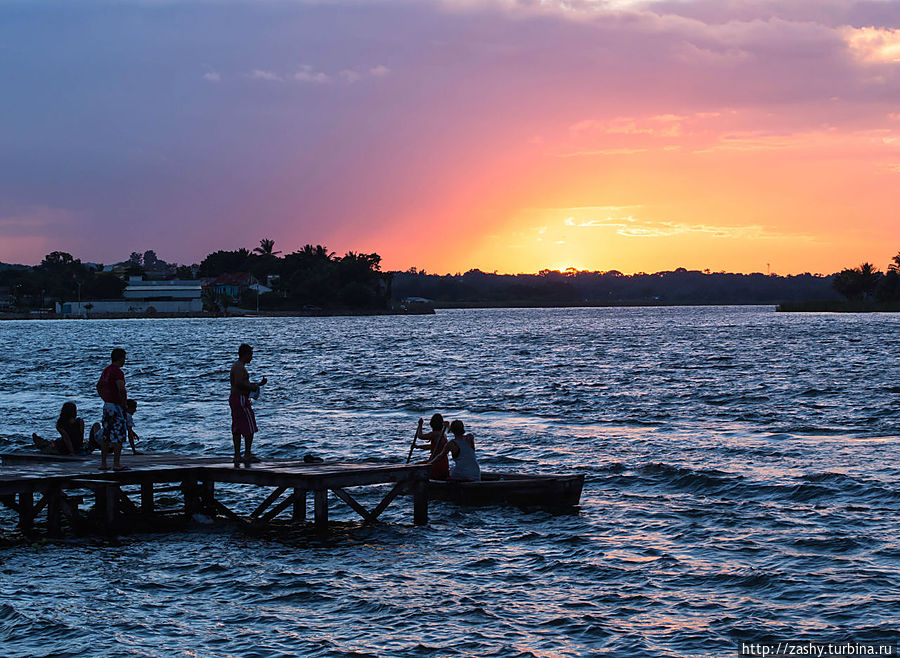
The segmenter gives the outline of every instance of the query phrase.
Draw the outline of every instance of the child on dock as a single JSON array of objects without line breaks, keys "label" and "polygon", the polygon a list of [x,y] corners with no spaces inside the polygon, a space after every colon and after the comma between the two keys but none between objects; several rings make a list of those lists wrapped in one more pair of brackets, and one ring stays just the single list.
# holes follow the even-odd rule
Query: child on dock
[{"label": "child on dock", "polygon": [[136,411],[137,407],[137,402],[133,399],[127,399],[126,424],[130,446],[132,450],[132,455],[140,455],[144,453],[137,450],[135,444],[140,438],[136,433],[134,429],[134,424],[133,415]]},{"label": "child on dock", "polygon": [[94,450],[102,449],[103,432],[101,423],[94,422],[92,426],[85,447],[85,454],[92,454]]},{"label": "child on dock", "polygon": [[[447,443],[446,436],[450,423],[444,420],[440,413],[434,413],[429,422],[432,431],[422,434],[424,420],[419,418],[416,439],[429,442],[420,445],[416,443],[416,448],[430,451],[429,461],[431,461],[430,479],[437,480],[446,480],[449,476],[449,461],[444,449]],[[440,453],[441,457],[436,459]]]}]

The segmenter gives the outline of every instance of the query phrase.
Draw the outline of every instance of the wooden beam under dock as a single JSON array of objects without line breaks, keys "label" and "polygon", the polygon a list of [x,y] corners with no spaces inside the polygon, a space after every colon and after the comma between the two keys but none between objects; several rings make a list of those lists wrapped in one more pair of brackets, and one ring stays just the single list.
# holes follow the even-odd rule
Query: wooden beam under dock
[{"label": "wooden beam under dock", "polygon": [[[427,524],[427,488],[428,466],[358,462],[334,462],[308,463],[298,460],[267,460],[249,467],[234,468],[230,458],[181,456],[168,454],[124,455],[121,462],[131,470],[115,472],[98,470],[98,458],[47,458],[37,453],[7,453],[0,455],[0,503],[14,512],[22,532],[28,535],[42,527],[50,535],[123,533],[151,526],[154,521],[171,517],[172,510],[165,510],[157,497],[162,493],[183,498],[182,518],[189,519],[198,513],[213,518],[223,516],[249,529],[265,527],[283,514],[293,524],[305,524],[307,494],[312,491],[314,506],[313,527],[319,531],[328,530],[329,490],[367,523],[374,522],[400,492],[413,493],[413,522],[417,525]],[[219,499],[222,490],[216,483],[266,489],[264,497],[249,513],[231,510]],[[347,489],[390,483],[379,503],[370,512]],[[79,510],[79,491],[87,493],[96,502],[91,510]],[[35,495],[42,501],[35,505]]]}]

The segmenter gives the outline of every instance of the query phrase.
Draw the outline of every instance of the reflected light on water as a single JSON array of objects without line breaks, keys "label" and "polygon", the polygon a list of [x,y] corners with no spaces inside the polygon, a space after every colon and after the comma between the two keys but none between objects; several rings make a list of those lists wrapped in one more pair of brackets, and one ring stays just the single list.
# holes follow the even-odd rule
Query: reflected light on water
[{"label": "reflected light on water", "polygon": [[[900,587],[899,467],[890,456],[900,441],[900,364],[870,346],[896,346],[900,321],[893,315],[865,318],[774,314],[770,308],[738,308],[466,310],[421,317],[313,318],[3,323],[0,342],[5,378],[18,384],[5,392],[1,449],[27,449],[32,431],[51,433],[62,401],[73,399],[87,420],[98,416],[93,385],[113,343],[129,346],[128,387],[140,404],[136,428],[150,450],[229,454],[227,371],[237,345],[247,339],[257,346],[250,374],[271,380],[256,406],[261,429],[254,446],[264,457],[405,460],[417,419],[440,410],[473,430],[484,469],[586,474],[581,507],[571,513],[509,508],[460,509],[447,503],[431,503],[427,528],[413,528],[407,502],[398,502],[385,511],[385,523],[365,527],[341,501],[332,501],[333,534],[323,541],[298,530],[247,537],[226,524],[105,542],[73,540],[40,548],[18,544],[0,549],[3,589],[0,618],[9,654],[51,653],[233,655],[613,655],[646,656],[725,655],[738,637],[896,628],[890,593]],[[228,507],[248,512],[266,495],[224,485],[217,493]],[[359,503],[372,508],[385,492],[374,486],[358,492]],[[96,633],[96,610],[106,610],[107,634]],[[0,510],[0,527],[8,528],[12,513]]]}]

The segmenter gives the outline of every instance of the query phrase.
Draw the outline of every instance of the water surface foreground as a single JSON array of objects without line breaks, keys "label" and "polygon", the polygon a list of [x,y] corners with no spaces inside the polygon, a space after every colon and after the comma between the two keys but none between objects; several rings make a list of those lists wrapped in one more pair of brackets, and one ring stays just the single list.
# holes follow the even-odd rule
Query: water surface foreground
[{"label": "water surface foreground", "polygon": [[[896,639],[900,633],[900,468],[897,464],[900,430],[900,315],[775,314],[769,306],[694,308],[440,310],[436,316],[8,322],[0,324],[0,369],[4,376],[0,450],[27,448],[32,430],[50,436],[62,401],[73,400],[86,420],[100,419],[94,384],[114,345],[126,347],[128,392],[140,403],[135,422],[147,450],[229,455],[230,447],[227,376],[240,341],[256,346],[251,375],[270,379],[256,407],[261,430],[255,445],[262,456],[293,458],[309,452],[328,458],[404,461],[418,418],[438,410],[464,421],[475,434],[483,469],[587,474],[581,509],[569,514],[509,508],[466,510],[435,501],[427,527],[414,527],[409,502],[394,503],[377,526],[363,527],[339,501],[331,506],[336,531],[324,542],[301,532],[247,536],[225,523],[193,525],[188,532],[40,544],[16,543],[0,548],[0,641],[7,656],[79,655],[316,656],[452,655],[537,656],[734,656],[738,640],[810,637],[825,639]],[[222,492],[229,504],[250,509],[260,501],[240,489]],[[12,515],[1,512],[0,525],[8,529]],[[379,493],[362,496],[371,507]]]}]

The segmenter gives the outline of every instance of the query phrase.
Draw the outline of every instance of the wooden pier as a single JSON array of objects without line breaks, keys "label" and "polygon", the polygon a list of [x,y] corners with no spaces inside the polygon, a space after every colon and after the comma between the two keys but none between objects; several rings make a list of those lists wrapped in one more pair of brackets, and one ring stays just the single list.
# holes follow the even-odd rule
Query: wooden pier
[{"label": "wooden pier", "polygon": [[[155,521],[173,518],[173,510],[162,511],[156,507],[160,494],[181,493],[184,507],[174,511],[175,518],[190,519],[199,513],[209,518],[225,517],[248,529],[264,528],[283,514],[297,524],[306,522],[307,498],[311,492],[313,500],[313,528],[325,532],[328,525],[328,493],[332,493],[358,514],[366,523],[374,523],[399,493],[412,494],[414,524],[426,524],[428,519],[428,466],[388,464],[368,462],[335,462],[307,463],[301,460],[266,460],[248,467],[234,467],[230,459],[162,454],[123,456],[123,463],[131,470],[115,472],[98,470],[98,458],[53,457],[32,453],[8,453],[2,455],[0,474],[0,504],[16,512],[20,531],[29,536],[43,526],[50,537],[72,534],[113,534],[143,527],[153,527]],[[266,495],[251,513],[242,515],[217,499],[216,484],[246,485],[266,489]],[[367,509],[350,494],[349,488],[377,484],[392,484],[375,508]],[[80,509],[86,498],[95,502],[91,510]]]}]

